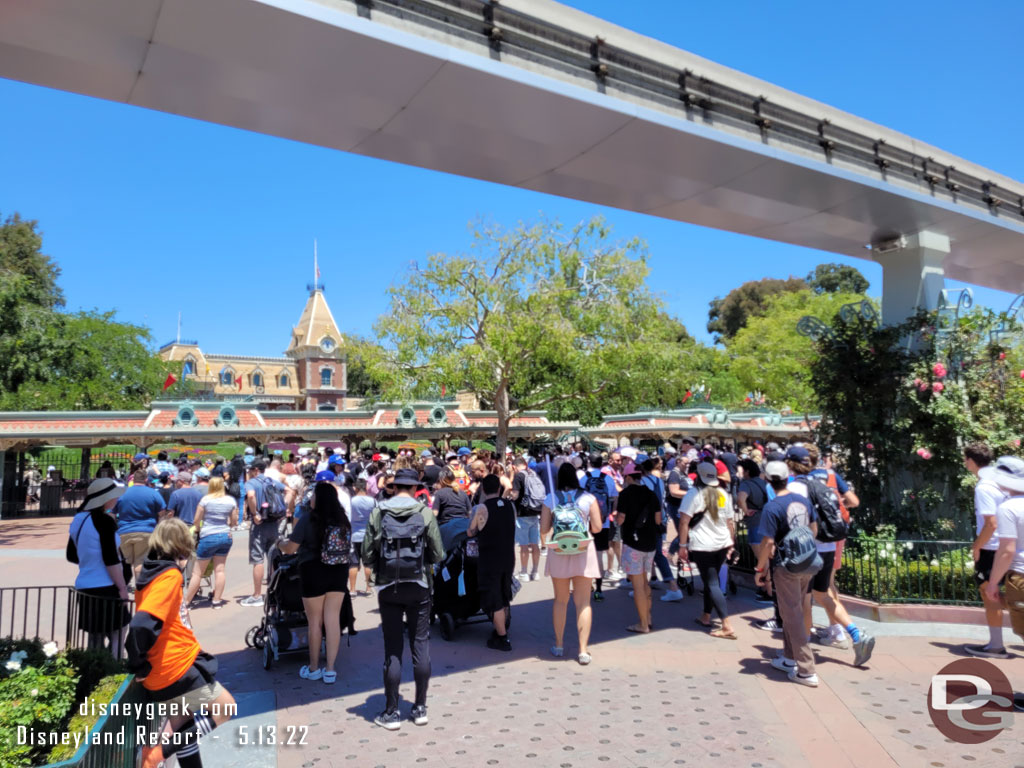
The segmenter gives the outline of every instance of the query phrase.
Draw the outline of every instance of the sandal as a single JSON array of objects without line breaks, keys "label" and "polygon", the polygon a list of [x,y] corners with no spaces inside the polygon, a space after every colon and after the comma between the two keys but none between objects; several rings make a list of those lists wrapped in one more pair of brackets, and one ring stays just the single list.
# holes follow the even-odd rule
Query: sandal
[{"label": "sandal", "polygon": [[580,653],[577,659],[578,663],[583,666],[591,664],[592,659],[591,655],[588,653]]},{"label": "sandal", "polygon": [[734,631],[730,632],[726,632],[725,630],[719,628],[709,633],[711,637],[722,639],[727,639],[736,640],[737,636]]},{"label": "sandal", "polygon": [[325,684],[335,684],[337,677],[337,673],[333,670],[325,670],[322,674],[322,679]]},{"label": "sandal", "polygon": [[564,653],[563,647],[559,646],[552,646],[550,650],[551,654],[555,657],[563,657]]},{"label": "sandal", "polygon": [[705,628],[709,628],[709,629],[714,627],[714,622],[710,621],[706,623],[697,618],[693,620],[699,625]]},{"label": "sandal", "polygon": [[645,629],[641,627],[639,623],[627,626],[626,630],[630,632],[642,634],[646,634],[650,632],[650,629]]},{"label": "sandal", "polygon": [[224,607],[224,606],[228,604],[228,600],[221,600],[217,601],[211,601],[211,607],[216,610],[216,609],[220,609]]}]

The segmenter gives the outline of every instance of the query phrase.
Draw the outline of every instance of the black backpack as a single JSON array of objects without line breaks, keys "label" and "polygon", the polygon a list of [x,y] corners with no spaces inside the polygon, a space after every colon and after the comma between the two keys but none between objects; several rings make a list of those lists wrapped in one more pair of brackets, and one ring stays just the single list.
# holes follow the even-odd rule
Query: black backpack
[{"label": "black backpack", "polygon": [[408,517],[397,518],[386,509],[382,509],[381,526],[381,535],[377,577],[379,585],[384,586],[402,582],[417,582],[425,579],[426,522],[423,513],[425,507],[421,506]]},{"label": "black backpack", "polygon": [[278,519],[282,517],[286,514],[287,508],[282,495],[276,484],[271,478],[261,475],[258,481],[261,487],[262,493],[262,497],[258,514],[265,519]]},{"label": "black backpack", "polygon": [[837,542],[846,539],[848,534],[848,524],[842,517],[839,499],[836,493],[832,488],[811,476],[805,476],[799,479],[806,485],[808,492],[808,497],[818,516],[818,523],[817,540],[823,543]]},{"label": "black backpack", "polygon": [[809,527],[803,526],[795,526],[789,531],[779,544],[778,549],[779,563],[789,572],[815,574],[821,569],[823,562],[817,550],[814,538]]}]

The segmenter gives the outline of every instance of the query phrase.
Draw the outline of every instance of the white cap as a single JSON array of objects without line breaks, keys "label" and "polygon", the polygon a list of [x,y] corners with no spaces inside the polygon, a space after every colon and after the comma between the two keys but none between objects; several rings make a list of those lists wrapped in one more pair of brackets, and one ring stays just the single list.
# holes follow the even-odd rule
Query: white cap
[{"label": "white cap", "polygon": [[50,465],[47,469],[47,472],[52,472],[56,471],[56,467],[54,465]]},{"label": "white cap", "polygon": [[254,455],[255,452],[253,447],[246,447],[244,450],[244,454],[249,455]]}]

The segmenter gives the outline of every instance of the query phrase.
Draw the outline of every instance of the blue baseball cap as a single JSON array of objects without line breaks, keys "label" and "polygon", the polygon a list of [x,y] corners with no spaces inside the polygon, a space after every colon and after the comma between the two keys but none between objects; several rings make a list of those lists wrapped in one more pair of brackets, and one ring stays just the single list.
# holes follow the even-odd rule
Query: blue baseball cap
[{"label": "blue baseball cap", "polygon": [[459,456],[466,456],[471,455],[472,451],[467,447],[463,446],[458,449],[457,454]]},{"label": "blue baseball cap", "polygon": [[334,482],[336,478],[333,472],[328,470],[324,470],[316,474],[315,478],[315,482]]},{"label": "blue baseball cap", "polygon": [[149,458],[148,454],[144,453],[138,453],[133,457],[133,461],[136,462]]},{"label": "blue baseball cap", "polygon": [[329,457],[328,461],[328,465],[345,465],[346,462],[342,456],[337,454],[334,454]]},{"label": "blue baseball cap", "polygon": [[785,459],[803,463],[809,461],[810,455],[808,451],[805,447],[798,445],[792,445],[787,448],[785,455]]}]

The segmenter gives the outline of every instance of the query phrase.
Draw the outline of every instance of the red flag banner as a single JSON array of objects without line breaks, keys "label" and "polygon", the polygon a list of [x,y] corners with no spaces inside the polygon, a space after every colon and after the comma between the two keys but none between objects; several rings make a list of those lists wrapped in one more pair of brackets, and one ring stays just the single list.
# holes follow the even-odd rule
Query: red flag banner
[{"label": "red flag banner", "polygon": [[692,391],[691,390],[687,390],[682,400],[682,404],[685,404],[693,395]]},{"label": "red flag banner", "polygon": [[176,377],[172,374],[168,374],[163,385],[163,391],[165,391],[171,387],[177,381]]},{"label": "red flag banner", "polygon": [[235,384],[236,384],[239,391],[242,387],[242,378],[240,374],[235,380]]}]

